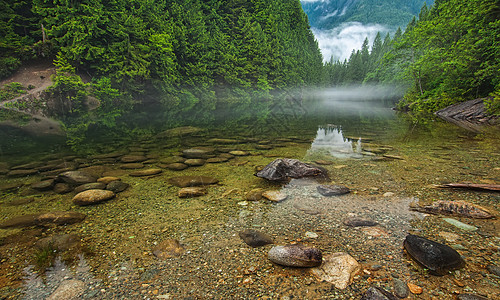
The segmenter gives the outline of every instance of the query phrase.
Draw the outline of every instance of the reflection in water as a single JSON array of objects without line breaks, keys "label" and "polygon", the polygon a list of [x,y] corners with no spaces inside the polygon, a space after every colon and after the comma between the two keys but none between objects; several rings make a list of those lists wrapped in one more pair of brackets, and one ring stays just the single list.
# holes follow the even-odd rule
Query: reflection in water
[{"label": "reflection in water", "polygon": [[307,155],[320,154],[332,156],[338,158],[362,158],[361,149],[361,137],[356,143],[355,150],[353,147],[353,140],[343,136],[342,127],[334,125],[328,125],[325,127],[319,127],[315,138],[311,145],[311,148],[308,150]]}]

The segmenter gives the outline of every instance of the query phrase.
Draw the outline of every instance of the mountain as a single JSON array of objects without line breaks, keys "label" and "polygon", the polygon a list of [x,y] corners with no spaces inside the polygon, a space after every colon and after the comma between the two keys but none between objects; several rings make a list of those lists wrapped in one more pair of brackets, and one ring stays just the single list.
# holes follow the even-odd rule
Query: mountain
[{"label": "mountain", "polygon": [[363,24],[381,24],[392,28],[405,27],[411,19],[419,13],[421,8],[425,3],[429,6],[433,4],[435,0],[339,0],[301,0],[302,6],[308,16],[311,26],[318,29],[331,29],[336,27],[345,22],[359,22]]}]

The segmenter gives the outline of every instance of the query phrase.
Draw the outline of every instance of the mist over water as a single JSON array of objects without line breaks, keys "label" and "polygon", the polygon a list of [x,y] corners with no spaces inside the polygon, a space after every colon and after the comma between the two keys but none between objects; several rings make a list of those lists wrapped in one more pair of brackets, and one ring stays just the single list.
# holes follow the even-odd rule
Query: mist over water
[{"label": "mist over water", "polygon": [[365,25],[358,22],[348,22],[329,30],[323,30],[315,28],[311,29],[317,40],[318,44],[323,56],[324,61],[329,61],[333,57],[334,61],[338,60],[342,61],[349,58],[353,50],[357,50],[361,49],[364,40],[368,37],[370,48],[378,32],[380,32],[383,38],[388,32],[392,32],[392,29],[379,24],[371,24]]}]

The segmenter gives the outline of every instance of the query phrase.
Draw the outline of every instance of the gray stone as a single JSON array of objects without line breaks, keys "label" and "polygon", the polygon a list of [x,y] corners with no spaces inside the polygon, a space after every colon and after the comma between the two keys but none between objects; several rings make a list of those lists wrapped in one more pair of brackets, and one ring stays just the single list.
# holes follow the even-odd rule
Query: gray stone
[{"label": "gray stone", "polygon": [[130,185],[126,183],[121,181],[113,181],[106,185],[106,190],[113,191],[114,193],[118,193],[122,192],[128,188],[129,186]]},{"label": "gray stone", "polygon": [[326,178],[328,173],[324,169],[301,162],[301,161],[294,159],[282,158],[284,159],[277,159],[270,163],[266,166],[260,171],[255,174],[258,177],[264,178],[271,181],[286,181],[292,178],[315,177],[321,177]]},{"label": "gray stone", "polygon": [[31,188],[40,191],[45,191],[53,189],[55,182],[55,180],[53,179],[47,179],[33,184],[32,183]]},{"label": "gray stone", "polygon": [[88,183],[96,182],[97,178],[97,177],[94,176],[82,171],[68,171],[58,175],[56,178],[56,181],[65,183],[77,186],[80,185]]},{"label": "gray stone", "polygon": [[85,290],[85,284],[83,281],[75,279],[69,279],[61,282],[57,289],[45,300],[75,300],[80,299]]},{"label": "gray stone", "polygon": [[75,188],[74,191],[75,193],[79,193],[87,190],[94,189],[104,189],[106,188],[106,184],[100,182],[96,182],[94,183],[90,183],[81,185]]},{"label": "gray stone", "polygon": [[499,267],[495,265],[488,265],[487,267],[488,271],[497,276],[500,276],[500,267]]},{"label": "gray stone", "polygon": [[343,224],[347,226],[353,227],[370,226],[376,226],[378,223],[372,220],[363,218],[355,217],[349,217],[345,219],[344,218]]},{"label": "gray stone", "polygon": [[291,244],[283,246],[276,246],[270,249],[268,253],[268,258],[273,262],[280,265],[292,267],[315,267],[321,265],[322,261],[322,254],[320,250],[316,248],[306,246],[299,244]]},{"label": "gray stone", "polygon": [[252,247],[257,247],[262,246],[273,243],[273,239],[271,237],[264,233],[251,229],[246,229],[246,230],[239,232],[239,237],[248,245]]},{"label": "gray stone", "polygon": [[318,187],[317,185],[317,190],[321,195],[326,196],[336,196],[346,194],[350,192],[350,189],[344,186],[338,185],[319,185]]},{"label": "gray stone", "polygon": [[401,298],[405,298],[409,296],[409,292],[410,292],[407,284],[401,280],[396,278],[394,278],[393,281],[394,292],[397,297]]}]

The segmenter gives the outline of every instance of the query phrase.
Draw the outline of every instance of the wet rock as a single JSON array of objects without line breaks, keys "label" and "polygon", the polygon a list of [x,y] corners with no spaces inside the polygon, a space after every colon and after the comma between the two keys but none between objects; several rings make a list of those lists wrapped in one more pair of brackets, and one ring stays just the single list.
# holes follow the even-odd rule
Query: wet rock
[{"label": "wet rock", "polygon": [[444,275],[449,271],[462,267],[465,263],[458,252],[446,245],[435,242],[422,237],[409,234],[404,241],[404,248],[412,259],[431,271],[431,273],[439,275]]},{"label": "wet rock", "polygon": [[355,217],[349,217],[345,219],[344,218],[343,224],[347,226],[353,227],[370,226],[374,226],[378,225],[378,223],[372,220],[363,218]]},{"label": "wet rock", "polygon": [[285,159],[277,159],[272,162],[266,166],[260,171],[255,174],[258,177],[264,178],[271,181],[286,181],[292,178],[312,177],[316,177],[320,176],[324,177],[328,176],[326,170],[307,164],[295,159],[283,158]]},{"label": "wet rock", "polygon": [[80,299],[85,290],[85,284],[83,281],[75,279],[68,279],[61,282],[57,288],[46,300],[73,300]]},{"label": "wet rock", "polygon": [[7,205],[12,206],[18,206],[28,204],[34,201],[34,198],[32,197],[25,197],[27,198],[15,199],[10,201],[6,203]]},{"label": "wet rock", "polygon": [[411,283],[407,283],[408,288],[411,293],[414,294],[419,295],[417,294],[422,294],[423,290],[422,287],[419,286],[415,284]]},{"label": "wet rock", "polygon": [[235,156],[247,156],[250,154],[247,151],[235,150],[231,151],[228,153]]},{"label": "wet rock", "polygon": [[370,287],[367,291],[362,297],[361,300],[398,300],[398,298],[397,297],[381,288],[377,287]]},{"label": "wet rock", "polygon": [[56,183],[54,186],[53,191],[58,194],[65,194],[70,192],[74,190],[73,189],[72,186],[66,183]]},{"label": "wet rock", "polygon": [[409,296],[409,292],[410,292],[407,284],[401,280],[400,279],[394,278],[393,280],[394,292],[397,297],[401,298],[405,298]]},{"label": "wet rock", "polygon": [[451,218],[443,218],[444,221],[456,227],[466,231],[476,231],[478,228],[474,226],[467,224]]},{"label": "wet rock", "polygon": [[129,184],[126,183],[121,181],[112,181],[106,186],[106,190],[113,191],[111,192],[118,193],[122,192],[125,190],[129,187]]},{"label": "wet rock", "polygon": [[165,168],[172,170],[179,171],[183,170],[189,167],[189,166],[183,163],[173,163],[165,165]]},{"label": "wet rock", "polygon": [[247,229],[239,232],[239,237],[248,245],[252,247],[257,247],[262,246],[273,243],[273,239],[271,237],[264,233],[251,229]]},{"label": "wet rock", "polygon": [[153,168],[151,169],[147,169],[133,172],[129,174],[130,176],[135,177],[140,177],[151,176],[156,175],[162,173],[162,171],[161,169]]},{"label": "wet rock", "polygon": [[41,213],[31,214],[15,217],[0,223],[0,228],[19,228],[32,226],[39,225],[43,226],[46,225],[61,225],[77,223],[82,221],[85,219],[86,215],[77,212],[65,211],[55,211],[57,212]]},{"label": "wet rock", "polygon": [[59,235],[51,236],[42,238],[35,243],[35,248],[41,249],[50,247],[56,250],[61,251],[66,251],[79,245],[80,241],[80,237],[75,234],[63,234]]},{"label": "wet rock", "polygon": [[80,206],[92,205],[95,204],[111,199],[115,197],[115,193],[109,190],[104,190],[95,189],[91,190],[88,190],[80,193],[76,195],[73,199],[73,203]]},{"label": "wet rock", "polygon": [[167,259],[180,256],[184,251],[184,247],[180,244],[178,240],[172,239],[167,239],[158,244],[153,250],[153,254],[157,257],[161,259]]},{"label": "wet rock", "polygon": [[460,300],[489,300],[487,299],[489,298],[478,295],[471,294],[466,293],[462,294],[457,295],[457,299]]},{"label": "wet rock", "polygon": [[31,214],[15,217],[12,218],[7,220],[0,223],[0,228],[19,228],[33,226],[37,225],[37,219],[41,214],[42,213],[37,213],[35,214]]},{"label": "wet rock", "polygon": [[280,202],[286,200],[288,196],[282,192],[280,191],[266,191],[262,193],[262,197],[266,198],[268,200],[275,202]]},{"label": "wet rock", "polygon": [[122,180],[120,178],[112,176],[104,176],[106,177],[102,177],[98,179],[97,178],[97,182],[103,183],[107,185],[108,184],[114,181],[117,181]]},{"label": "wet rock", "polygon": [[24,185],[24,184],[20,182],[18,183],[6,183],[0,184],[0,191],[5,192],[15,192]]},{"label": "wet rock", "polygon": [[203,131],[203,129],[197,127],[189,126],[184,126],[182,127],[178,127],[167,130],[160,133],[156,136],[157,138],[161,139],[169,137],[178,137],[187,135],[191,135]]},{"label": "wet rock", "polygon": [[234,158],[234,155],[227,153],[222,153],[217,157],[221,158],[225,158],[229,160],[230,159]]},{"label": "wet rock", "polygon": [[119,167],[122,169],[127,170],[136,169],[140,169],[144,168],[144,164],[142,163],[126,163],[128,164],[123,164]]},{"label": "wet rock", "polygon": [[437,201],[429,205],[423,206],[414,206],[409,208],[412,210],[432,214],[442,214],[459,216],[473,218],[484,219],[493,218],[494,216],[485,209],[481,207],[465,202],[458,201]]},{"label": "wet rock", "polygon": [[454,233],[441,231],[437,234],[442,237],[448,242],[456,242],[460,237],[460,236]]},{"label": "wet rock", "polygon": [[346,253],[342,252],[330,254],[323,257],[323,264],[320,266],[311,270],[313,274],[321,280],[329,282],[333,284],[340,289],[345,289],[352,281],[354,277],[361,269],[360,265],[353,257]]},{"label": "wet rock", "polygon": [[182,151],[182,156],[189,159],[199,159],[208,158],[208,157],[213,155],[215,151],[216,150],[212,148],[198,147],[197,148],[193,148],[187,149]]},{"label": "wet rock", "polygon": [[184,187],[186,188],[181,188],[178,193],[178,197],[181,198],[187,198],[198,197],[206,194],[207,192],[205,188],[201,187]]},{"label": "wet rock", "polygon": [[98,178],[88,173],[81,171],[68,171],[63,173],[62,173],[57,176],[56,179],[57,182],[61,182],[76,186],[88,183],[96,182],[97,179]]},{"label": "wet rock", "polygon": [[31,188],[39,191],[45,191],[52,190],[55,184],[55,180],[53,179],[47,179],[49,180],[44,180],[33,184],[32,183]]},{"label": "wet rock", "polygon": [[331,161],[321,160],[318,160],[314,161],[316,164],[321,165],[331,165],[334,163]]},{"label": "wet rock", "polygon": [[7,176],[12,177],[23,177],[36,174],[38,173],[38,170],[34,169],[20,169],[16,170],[12,170],[7,173]]},{"label": "wet rock", "polygon": [[500,267],[499,267],[495,265],[488,265],[487,267],[488,271],[497,276],[500,276]]},{"label": "wet rock", "polygon": [[13,170],[18,170],[22,169],[26,170],[31,169],[35,169],[41,166],[42,166],[43,163],[41,162],[32,162],[30,163],[14,166],[10,169]]},{"label": "wet rock", "polygon": [[226,162],[230,159],[223,157],[213,157],[215,158],[210,158],[205,161],[208,163],[221,163]]},{"label": "wet rock", "polygon": [[75,188],[74,191],[75,193],[79,193],[87,190],[94,189],[104,189],[106,188],[106,184],[100,182],[96,182],[94,183],[90,183],[81,185]]},{"label": "wet rock", "polygon": [[274,148],[270,145],[263,145],[259,144],[255,146],[255,149],[260,150],[269,150]]},{"label": "wet rock", "polygon": [[217,138],[212,138],[207,141],[208,143],[217,144],[224,144],[228,145],[240,143],[241,142],[235,139],[231,139]]},{"label": "wet rock", "polygon": [[246,200],[251,201],[257,201],[262,199],[263,190],[261,189],[254,189],[250,191],[245,195]]},{"label": "wet rock", "polygon": [[160,162],[166,164],[178,163],[182,163],[187,159],[180,156],[173,156],[163,159],[161,159]]},{"label": "wet rock", "polygon": [[205,164],[205,160],[203,159],[188,159],[183,163],[189,166],[201,166]]},{"label": "wet rock", "polygon": [[350,189],[344,186],[338,185],[319,185],[318,187],[317,185],[317,190],[321,195],[326,196],[336,196],[346,194],[350,192]]},{"label": "wet rock", "polygon": [[268,258],[273,262],[280,265],[292,267],[315,267],[321,265],[322,261],[322,254],[320,250],[316,248],[306,246],[299,244],[291,244],[283,246],[276,246],[271,249],[268,253]]},{"label": "wet rock", "polygon": [[146,159],[148,158],[143,155],[125,155],[120,158],[120,160],[121,162],[126,163],[137,163],[142,162],[148,160]]},{"label": "wet rock", "polygon": [[219,180],[212,177],[204,176],[180,176],[176,177],[173,177],[168,179],[167,181],[171,184],[175,186],[182,187],[203,186],[208,185],[215,184],[219,182]]}]

